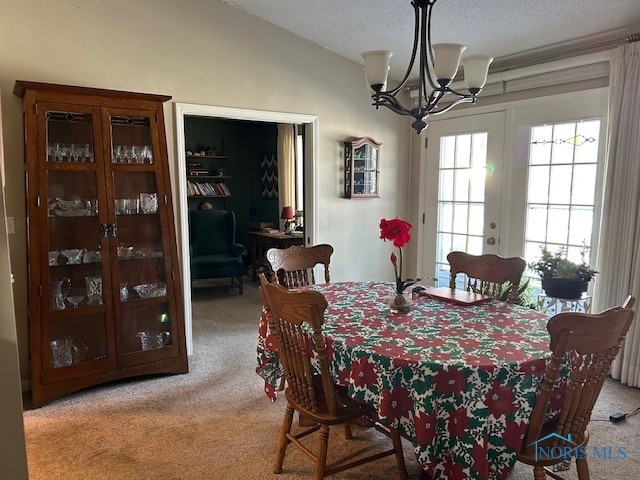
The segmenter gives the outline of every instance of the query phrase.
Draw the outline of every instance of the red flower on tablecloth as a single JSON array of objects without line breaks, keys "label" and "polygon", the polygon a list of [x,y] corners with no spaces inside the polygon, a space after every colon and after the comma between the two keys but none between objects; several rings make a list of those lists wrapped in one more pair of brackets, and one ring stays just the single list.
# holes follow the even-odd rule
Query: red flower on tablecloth
[{"label": "red flower on tablecloth", "polygon": [[277,340],[275,336],[271,334],[270,334],[266,336],[265,341],[265,348],[269,351],[277,351]]},{"label": "red flower on tablecloth", "polygon": [[473,349],[477,348],[480,344],[477,340],[469,338],[464,338],[459,341],[459,346],[463,349],[467,350],[468,349]]},{"label": "red flower on tablecloth", "polygon": [[464,358],[465,363],[469,364],[469,365],[481,368],[484,370],[491,371],[495,368],[495,359],[491,357],[483,356],[469,355],[465,355]]},{"label": "red flower on tablecloth", "polygon": [[419,444],[430,445],[433,441],[436,435],[437,429],[437,417],[435,412],[428,413],[424,412],[418,412],[414,417],[414,423],[416,440]]},{"label": "red flower on tablecloth", "polygon": [[492,349],[492,352],[497,358],[518,361],[523,361],[527,359],[527,355],[522,351],[515,346],[511,345],[507,345]]},{"label": "red flower on tablecloth", "polygon": [[400,345],[393,342],[382,341],[377,345],[373,346],[374,353],[378,353],[393,358],[397,357],[401,357],[405,352],[404,348]]},{"label": "red flower on tablecloth", "polygon": [[525,422],[509,421],[506,425],[505,431],[503,432],[502,437],[507,445],[513,445],[515,450],[519,451],[522,446],[522,442],[524,438],[526,431],[527,425]]},{"label": "red flower on tablecloth", "polygon": [[515,396],[513,388],[510,386],[500,385],[500,382],[494,381],[491,388],[487,393],[486,400],[485,402],[491,414],[494,418],[498,418],[514,410]]},{"label": "red flower on tablecloth", "polygon": [[374,365],[368,362],[366,358],[363,358],[351,363],[351,377],[357,387],[363,387],[367,385],[375,384],[378,380],[378,376],[374,369]]},{"label": "red flower on tablecloth", "polygon": [[465,390],[467,385],[467,380],[463,371],[455,370],[442,370],[435,376],[436,392],[444,394],[459,393]]},{"label": "red flower on tablecloth", "polygon": [[434,337],[432,338],[428,337],[423,338],[419,338],[414,341],[416,346],[425,348],[438,347],[444,345],[445,341],[439,337]]},{"label": "red flower on tablecloth", "polygon": [[381,416],[387,419],[388,423],[392,423],[396,421],[400,421],[401,418],[407,418],[407,414],[413,410],[413,400],[406,389],[400,386],[394,386],[392,390],[382,389],[380,393],[380,400],[379,411]]},{"label": "red flower on tablecloth", "polygon": [[430,353],[430,358],[431,358],[436,361],[439,361],[444,363],[453,359],[453,357],[449,354],[445,352],[439,351],[435,351]]},{"label": "red flower on tablecloth", "polygon": [[392,251],[390,259],[394,268],[396,287],[396,293],[400,294],[408,287],[420,279],[410,279],[402,280],[403,256],[403,252],[402,247],[406,245],[410,240],[410,232],[413,226],[410,223],[397,218],[391,220],[381,219],[379,224],[380,230],[380,239],[393,241],[394,246],[398,247],[399,257]]},{"label": "red flower on tablecloth", "polygon": [[520,342],[524,339],[522,336],[516,333],[500,332],[493,332],[489,334],[489,337],[499,342],[510,342],[512,343],[516,342]]},{"label": "red flower on tablecloth", "polygon": [[481,443],[475,443],[472,449],[473,467],[475,471],[479,474],[477,478],[489,478],[489,463],[487,457],[487,449],[486,440],[482,439]]},{"label": "red flower on tablecloth", "polygon": [[470,478],[464,467],[457,462],[453,461],[452,456],[446,453],[443,457],[443,463],[442,468],[443,472],[443,476],[438,478],[455,479],[463,479]]},{"label": "red flower on tablecloth", "polygon": [[545,363],[544,359],[538,359],[536,360],[532,360],[524,362],[519,365],[519,371],[528,376],[540,376],[544,373]]},{"label": "red flower on tablecloth", "polygon": [[451,410],[449,413],[448,430],[452,436],[462,436],[467,434],[469,419],[467,410],[465,407],[461,407]]}]

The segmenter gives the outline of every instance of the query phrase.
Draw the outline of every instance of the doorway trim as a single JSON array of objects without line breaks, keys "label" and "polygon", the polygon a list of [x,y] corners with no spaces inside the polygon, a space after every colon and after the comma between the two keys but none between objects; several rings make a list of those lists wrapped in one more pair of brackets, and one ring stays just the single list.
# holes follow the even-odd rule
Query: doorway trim
[{"label": "doorway trim", "polygon": [[188,207],[186,183],[186,148],[184,122],[186,116],[210,117],[231,120],[243,120],[259,122],[298,124],[305,124],[304,180],[305,184],[305,243],[310,244],[314,243],[318,220],[317,209],[318,176],[317,175],[319,158],[318,137],[318,115],[256,110],[174,102],[174,117],[176,137],[176,146],[178,194],[177,202],[178,214],[178,230],[181,256],[186,346],[188,356],[193,354],[192,304],[191,299],[191,275],[189,257]]}]

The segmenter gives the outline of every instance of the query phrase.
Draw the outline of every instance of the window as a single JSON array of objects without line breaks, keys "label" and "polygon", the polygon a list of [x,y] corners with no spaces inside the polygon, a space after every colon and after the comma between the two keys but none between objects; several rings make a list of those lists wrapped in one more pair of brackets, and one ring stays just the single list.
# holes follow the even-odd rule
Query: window
[{"label": "window", "polygon": [[544,245],[552,252],[565,247],[569,259],[576,262],[581,262],[581,252],[585,253],[585,261],[589,262],[589,255],[591,247],[596,201],[596,190],[598,166],[600,119],[587,119],[574,122],[566,122],[531,126],[526,212],[525,246],[525,257],[528,263],[536,259],[540,253],[540,247]]}]

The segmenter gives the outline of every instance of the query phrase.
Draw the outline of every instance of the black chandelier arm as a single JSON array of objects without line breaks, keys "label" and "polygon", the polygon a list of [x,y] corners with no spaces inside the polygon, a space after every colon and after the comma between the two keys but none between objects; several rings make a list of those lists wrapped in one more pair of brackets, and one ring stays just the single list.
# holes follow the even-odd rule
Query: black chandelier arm
[{"label": "black chandelier arm", "polygon": [[418,45],[419,27],[419,8],[415,1],[412,1],[412,5],[414,9],[414,35],[413,48],[410,60],[407,69],[403,78],[397,86],[391,90],[384,91],[380,93],[383,93],[394,96],[400,92],[405,85],[410,75],[415,61],[417,50]]},{"label": "black chandelier arm", "polygon": [[458,98],[457,100],[438,110],[435,110],[435,105],[436,107],[437,102],[430,108],[424,110],[430,115],[436,115],[440,114],[445,113],[454,107],[462,103],[475,103],[476,98],[471,96],[465,96],[467,97]]},{"label": "black chandelier arm", "polygon": [[383,106],[393,111],[398,114],[403,115],[411,115],[411,110],[408,109],[402,106],[396,98],[392,95],[385,92],[379,92],[381,93],[372,95],[373,104],[377,109],[379,106]]},{"label": "black chandelier arm", "polygon": [[[423,15],[423,31],[426,23],[426,31],[427,45],[424,46],[422,51],[425,58],[428,53],[431,64],[435,69],[435,62],[432,48],[431,33],[431,27],[432,9],[436,0],[432,1],[428,0]],[[427,67],[424,71],[433,90],[438,89],[437,80],[432,77],[432,71]],[[425,89],[425,98],[426,96],[426,87]]]}]

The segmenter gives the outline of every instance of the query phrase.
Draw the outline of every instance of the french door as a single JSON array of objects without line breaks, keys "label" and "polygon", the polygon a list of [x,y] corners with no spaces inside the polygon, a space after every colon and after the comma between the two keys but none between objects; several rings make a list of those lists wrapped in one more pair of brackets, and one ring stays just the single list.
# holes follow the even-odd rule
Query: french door
[{"label": "french door", "polygon": [[449,276],[446,256],[450,251],[460,250],[475,254],[488,253],[498,253],[500,249],[501,207],[505,118],[504,111],[470,116],[457,119],[434,121],[429,124],[427,131],[426,170],[426,201],[424,231],[423,273],[427,277],[432,275],[437,285],[447,285]]},{"label": "french door", "polygon": [[448,284],[449,270],[446,256],[450,251],[461,250],[474,254],[493,253],[505,256],[523,256],[528,264],[536,259],[543,244],[553,251],[562,248],[571,260],[580,262],[581,252],[586,251],[586,261],[595,266],[599,233],[601,196],[604,164],[607,99],[607,89],[597,89],[586,95],[582,92],[517,102],[502,106],[501,111],[431,121],[428,127],[426,148],[422,151],[424,215],[422,259],[422,278],[432,278],[440,286]]}]

